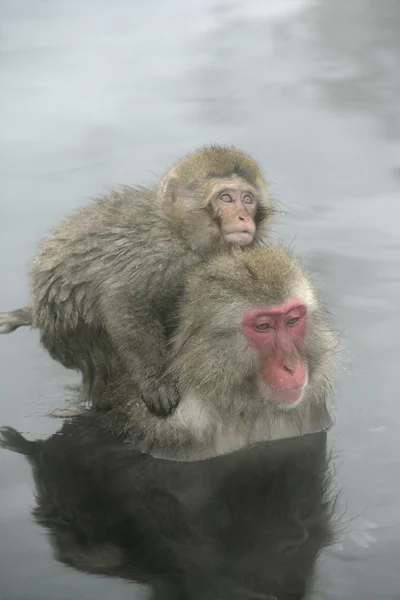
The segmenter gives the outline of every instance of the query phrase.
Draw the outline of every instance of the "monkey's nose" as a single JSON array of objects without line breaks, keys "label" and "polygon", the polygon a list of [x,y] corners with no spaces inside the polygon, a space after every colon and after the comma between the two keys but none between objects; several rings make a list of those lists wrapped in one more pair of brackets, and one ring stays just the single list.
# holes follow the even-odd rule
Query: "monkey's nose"
[{"label": "monkey's nose", "polygon": [[286,365],[283,365],[283,369],[287,372],[293,375],[295,369]]}]

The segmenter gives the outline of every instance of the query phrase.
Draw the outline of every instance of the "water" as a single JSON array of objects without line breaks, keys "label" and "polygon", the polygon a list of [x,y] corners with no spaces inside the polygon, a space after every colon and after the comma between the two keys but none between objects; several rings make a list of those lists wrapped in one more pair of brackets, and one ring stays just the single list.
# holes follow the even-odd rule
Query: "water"
[{"label": "water", "polygon": [[[349,0],[345,3],[332,0],[259,0],[245,1],[178,0],[126,1],[3,0],[0,10],[1,133],[0,138],[0,238],[1,310],[22,306],[28,297],[26,269],[40,239],[65,215],[94,196],[120,183],[148,183],[182,153],[207,142],[233,143],[252,153],[263,164],[277,205],[283,212],[276,217],[272,236],[290,243],[317,275],[341,333],[344,348],[337,395],[337,424],[329,437],[335,456],[340,505],[344,519],[339,542],[320,556],[316,598],[367,600],[399,598],[400,515],[398,508],[399,424],[396,371],[399,354],[397,306],[400,300],[399,255],[400,109],[398,101],[400,86],[400,3],[396,0]],[[32,523],[33,485],[28,467],[21,455],[0,451],[0,498],[1,512],[0,575],[3,599],[88,597],[133,597],[131,584],[76,573],[54,562],[44,531]],[[49,410],[64,405],[64,386],[75,379],[38,348],[37,334],[23,329],[0,340],[2,392],[1,424],[10,425],[32,437],[42,437],[58,430],[60,423],[45,416]]]}]

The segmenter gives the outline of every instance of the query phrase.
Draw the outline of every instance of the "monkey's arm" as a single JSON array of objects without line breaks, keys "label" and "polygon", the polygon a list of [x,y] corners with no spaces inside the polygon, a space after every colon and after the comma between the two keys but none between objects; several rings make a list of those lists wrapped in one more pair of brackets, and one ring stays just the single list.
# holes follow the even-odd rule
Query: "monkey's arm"
[{"label": "monkey's arm", "polygon": [[149,410],[159,415],[167,415],[178,403],[178,394],[172,378],[166,374],[167,360],[167,342],[161,320],[148,301],[143,301],[139,298],[128,296],[125,290],[118,290],[108,294],[102,305],[102,311],[107,330],[117,352],[123,361],[132,380],[136,383],[146,405]]}]

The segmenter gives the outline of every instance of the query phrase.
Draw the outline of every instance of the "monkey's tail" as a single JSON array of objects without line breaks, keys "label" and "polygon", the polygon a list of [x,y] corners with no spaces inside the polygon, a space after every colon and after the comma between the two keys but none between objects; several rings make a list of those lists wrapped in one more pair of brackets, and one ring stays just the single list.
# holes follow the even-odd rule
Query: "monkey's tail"
[{"label": "monkey's tail", "polygon": [[0,334],[7,334],[12,332],[18,328],[22,326],[33,326],[33,321],[32,308],[29,306],[12,311],[0,313]]}]

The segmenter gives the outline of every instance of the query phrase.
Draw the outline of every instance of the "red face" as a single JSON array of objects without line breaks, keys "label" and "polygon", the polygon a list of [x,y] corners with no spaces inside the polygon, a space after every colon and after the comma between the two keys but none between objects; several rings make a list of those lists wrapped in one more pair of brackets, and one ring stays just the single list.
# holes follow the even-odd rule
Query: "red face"
[{"label": "red face", "polygon": [[236,188],[224,189],[219,194],[217,200],[219,214],[221,222],[221,230],[225,240],[234,245],[244,246],[252,244],[256,229],[254,219],[257,208],[257,202],[255,197],[255,193],[251,190],[239,186]]},{"label": "red face", "polygon": [[269,387],[271,400],[288,405],[297,402],[302,396],[307,380],[307,367],[300,353],[305,338],[307,322],[307,312],[305,304],[296,299],[291,299],[285,304],[274,306],[255,308],[245,311],[242,321],[242,332],[260,357],[260,377]]}]

